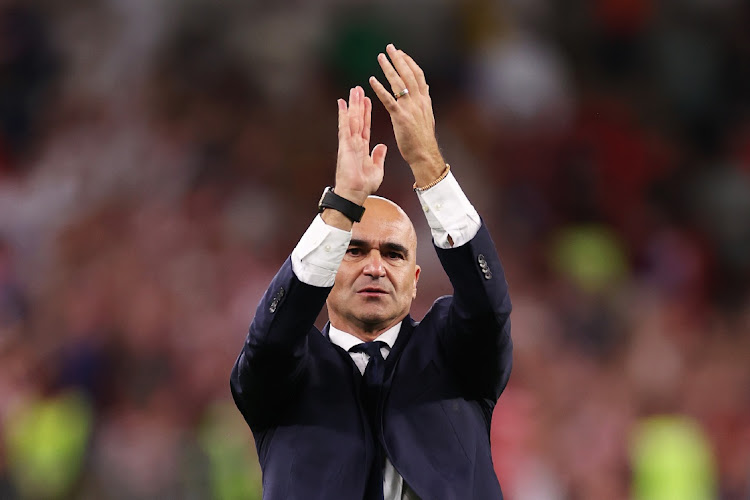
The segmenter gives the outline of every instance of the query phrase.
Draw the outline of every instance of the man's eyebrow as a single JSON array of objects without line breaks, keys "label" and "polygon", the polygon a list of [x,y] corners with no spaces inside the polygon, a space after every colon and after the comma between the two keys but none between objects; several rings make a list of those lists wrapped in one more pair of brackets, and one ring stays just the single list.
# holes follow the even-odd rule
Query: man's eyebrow
[{"label": "man's eyebrow", "polygon": [[367,241],[358,239],[351,239],[349,243],[349,246],[360,247],[369,247],[370,245]]},{"label": "man's eyebrow", "polygon": [[398,243],[392,242],[385,242],[382,246],[383,249],[386,250],[396,251],[402,253],[406,257],[408,257],[409,253],[408,249],[403,245]]},{"label": "man's eyebrow", "polygon": [[[409,257],[409,252],[408,248],[403,245],[399,243],[393,242],[386,242],[381,245],[381,251],[383,250],[396,251],[402,253],[405,257]],[[365,248],[369,248],[373,245],[371,243],[365,240],[357,239],[350,239],[349,247]]]}]

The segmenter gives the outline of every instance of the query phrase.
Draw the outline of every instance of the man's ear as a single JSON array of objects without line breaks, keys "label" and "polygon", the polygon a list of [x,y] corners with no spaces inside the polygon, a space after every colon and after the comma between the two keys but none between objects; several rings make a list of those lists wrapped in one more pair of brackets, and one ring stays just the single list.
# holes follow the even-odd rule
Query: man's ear
[{"label": "man's ear", "polygon": [[421,274],[421,268],[418,264],[415,267],[415,277],[414,281],[413,298],[416,298],[417,292],[417,286],[420,274]]}]

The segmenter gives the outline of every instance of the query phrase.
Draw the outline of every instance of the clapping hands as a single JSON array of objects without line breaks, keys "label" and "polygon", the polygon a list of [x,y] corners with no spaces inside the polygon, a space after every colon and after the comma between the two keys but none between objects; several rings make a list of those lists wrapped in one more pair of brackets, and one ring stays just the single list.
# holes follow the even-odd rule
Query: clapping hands
[{"label": "clapping hands", "polygon": [[[379,54],[377,60],[390,85],[392,93],[374,76],[369,79],[370,85],[390,115],[396,140],[401,154],[412,170],[417,185],[426,185],[439,177],[446,167],[440,152],[435,133],[435,120],[428,86],[423,71],[409,55],[389,44],[386,50],[387,54]],[[361,206],[368,196],[376,192],[383,180],[385,159],[387,148],[384,144],[378,144],[370,151],[370,140],[372,105],[371,99],[365,96],[362,87],[358,86],[350,90],[348,103],[343,99],[338,99],[338,150],[335,193]]]}]

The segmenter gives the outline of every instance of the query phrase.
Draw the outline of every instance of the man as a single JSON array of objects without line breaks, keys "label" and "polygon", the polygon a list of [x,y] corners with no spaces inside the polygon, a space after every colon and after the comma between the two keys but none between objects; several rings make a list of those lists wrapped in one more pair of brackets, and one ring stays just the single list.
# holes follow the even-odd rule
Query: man
[{"label": "man", "polygon": [[[325,190],[318,215],[270,285],[258,308],[242,351],[231,374],[231,389],[236,403],[253,432],[263,473],[264,499],[494,499],[503,498],[490,455],[489,429],[493,407],[507,382],[511,368],[510,303],[503,270],[489,234],[443,160],[435,137],[433,111],[423,71],[407,54],[390,45],[377,59],[394,93],[390,93],[372,76],[370,85],[391,116],[399,150],[413,172],[416,190],[430,226],[438,256],[454,287],[454,295],[438,298],[420,323],[408,316],[411,303],[416,295],[420,269],[416,264],[416,234],[408,217],[395,203],[373,196],[383,179],[386,146],[379,144],[369,153],[371,103],[359,86],[351,90],[348,103],[338,100],[339,146],[334,191]],[[322,333],[313,324],[325,302],[331,320]]]}]

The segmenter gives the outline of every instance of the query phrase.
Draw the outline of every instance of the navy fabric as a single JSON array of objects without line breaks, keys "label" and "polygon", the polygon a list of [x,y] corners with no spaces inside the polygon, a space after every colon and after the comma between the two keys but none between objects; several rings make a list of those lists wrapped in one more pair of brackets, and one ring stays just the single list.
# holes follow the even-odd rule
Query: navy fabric
[{"label": "navy fabric", "polygon": [[438,298],[420,323],[407,316],[385,362],[382,385],[376,399],[374,418],[364,402],[369,389],[347,351],[329,342],[326,326],[322,332],[313,326],[330,290],[301,283],[293,273],[290,258],[284,263],[259,304],[244,345],[232,371],[230,385],[234,399],[253,433],[263,474],[264,500],[369,499],[373,494],[372,468],[382,467],[381,449],[411,489],[423,500],[501,499],[502,493],[492,462],[489,432],[492,411],[509,378],[512,364],[510,329],[511,305],[502,266],[485,226],[468,244],[452,249],[435,249],[453,287],[453,295]]}]

